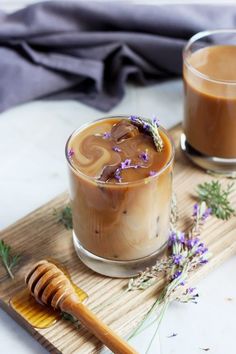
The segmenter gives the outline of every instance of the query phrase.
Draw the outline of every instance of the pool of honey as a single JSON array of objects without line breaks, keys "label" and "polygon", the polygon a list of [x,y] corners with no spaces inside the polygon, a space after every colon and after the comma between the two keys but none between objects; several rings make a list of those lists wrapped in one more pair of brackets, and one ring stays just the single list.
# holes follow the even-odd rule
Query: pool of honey
[{"label": "pool of honey", "polygon": [[[62,312],[55,310],[51,307],[44,306],[37,302],[33,296],[32,296],[27,288],[25,288],[14,295],[10,300],[10,306],[27,322],[33,327],[42,329],[50,327],[56,323],[62,316]],[[86,293],[76,285],[72,281],[66,268],[54,261],[53,263],[57,265],[64,273],[71,282],[74,288],[77,295],[81,302],[85,301],[89,297]],[[52,262],[52,260],[49,261]]]}]

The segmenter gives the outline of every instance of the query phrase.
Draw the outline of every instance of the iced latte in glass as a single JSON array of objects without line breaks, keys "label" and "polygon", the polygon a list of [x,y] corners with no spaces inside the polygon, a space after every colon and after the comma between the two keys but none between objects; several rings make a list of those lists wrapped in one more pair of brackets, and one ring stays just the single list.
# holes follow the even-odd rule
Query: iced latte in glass
[{"label": "iced latte in glass", "polygon": [[121,277],[126,277],[135,275],[149,265],[153,264],[167,243],[172,191],[172,171],[174,148],[166,131],[162,127],[157,128],[162,142],[162,148],[158,150],[148,126],[136,124],[135,117],[125,117],[111,117],[99,120],[80,128],[73,133],[66,144],[66,154],[69,168],[70,186],[70,194],[73,218],[73,238],[76,251],[81,260],[89,267],[97,272],[110,276]]}]

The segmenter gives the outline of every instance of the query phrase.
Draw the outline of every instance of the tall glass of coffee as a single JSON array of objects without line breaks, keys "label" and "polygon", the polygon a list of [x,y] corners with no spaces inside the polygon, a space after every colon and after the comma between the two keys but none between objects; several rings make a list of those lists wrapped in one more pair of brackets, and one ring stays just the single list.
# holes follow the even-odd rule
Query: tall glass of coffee
[{"label": "tall glass of coffee", "polygon": [[229,174],[234,174],[236,170],[236,30],[214,30],[199,33],[192,37],[185,48],[183,54],[184,64],[183,68],[184,90],[185,94],[184,117],[184,134],[181,139],[181,144],[182,148],[186,153],[195,163],[204,168],[218,173]]},{"label": "tall glass of coffee", "polygon": [[157,151],[153,138],[148,130],[135,124],[135,117],[118,116],[101,119],[80,128],[71,135],[66,146],[66,155],[69,169],[70,187],[70,192],[73,220],[73,240],[76,252],[80,258],[88,267],[97,272],[111,277],[127,277],[136,275],[140,271],[153,264],[166,245],[168,238],[171,199],[172,195],[172,172],[174,153],[174,148],[167,132],[162,127],[157,128],[163,144],[161,151]]}]

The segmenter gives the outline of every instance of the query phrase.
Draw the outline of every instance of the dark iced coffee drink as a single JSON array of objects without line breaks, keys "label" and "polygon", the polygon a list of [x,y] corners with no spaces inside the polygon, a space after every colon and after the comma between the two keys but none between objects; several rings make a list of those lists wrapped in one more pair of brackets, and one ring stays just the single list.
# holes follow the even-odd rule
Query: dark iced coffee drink
[{"label": "dark iced coffee drink", "polygon": [[68,141],[66,148],[67,159],[69,163],[70,189],[73,216],[74,242],[77,253],[84,263],[94,270],[103,274],[114,276],[131,276],[143,269],[148,261],[152,261],[161,250],[165,247],[168,236],[172,182],[173,146],[164,128],[156,128],[158,136],[153,135],[152,129],[157,122],[153,122],[149,125],[148,121],[137,117],[113,117],[96,121],[74,132]]}]

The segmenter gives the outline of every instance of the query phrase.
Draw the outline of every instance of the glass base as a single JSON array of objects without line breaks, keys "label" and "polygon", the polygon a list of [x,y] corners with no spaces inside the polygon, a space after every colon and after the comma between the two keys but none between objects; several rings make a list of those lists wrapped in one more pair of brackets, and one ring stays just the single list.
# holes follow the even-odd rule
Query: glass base
[{"label": "glass base", "polygon": [[73,230],[73,241],[76,252],[81,261],[89,268],[96,272],[106,276],[118,278],[127,278],[136,276],[147,268],[155,264],[158,258],[162,256],[166,248],[167,242],[156,252],[146,257],[141,258],[134,260],[119,261],[107,259],[97,256],[86,250],[80,243]]},{"label": "glass base", "polygon": [[234,159],[228,159],[208,156],[201,153],[195,149],[187,142],[185,134],[182,133],[181,136],[180,141],[180,145],[182,150],[190,160],[200,167],[211,172],[221,175],[231,177],[235,177],[236,175],[236,158]]}]

